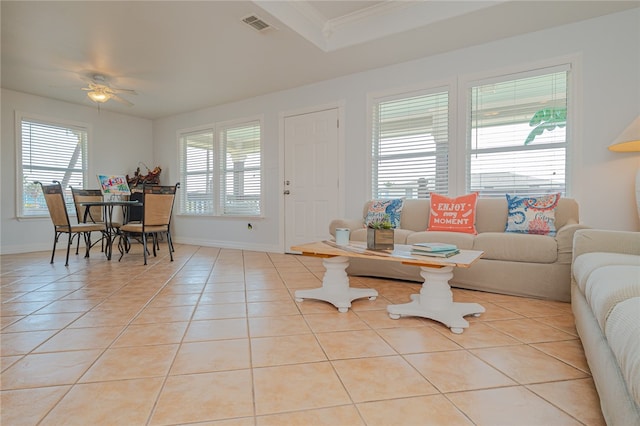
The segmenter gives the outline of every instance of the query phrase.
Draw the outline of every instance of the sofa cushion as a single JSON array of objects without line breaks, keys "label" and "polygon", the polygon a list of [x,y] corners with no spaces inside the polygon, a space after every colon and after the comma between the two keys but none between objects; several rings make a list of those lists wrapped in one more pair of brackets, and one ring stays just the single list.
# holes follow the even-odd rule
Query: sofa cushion
[{"label": "sofa cushion", "polygon": [[500,260],[521,262],[544,263],[554,263],[557,259],[557,242],[553,237],[538,235],[526,235],[514,233],[494,232],[487,232],[476,235],[472,249],[484,251],[483,259]]},{"label": "sofa cushion", "polygon": [[458,197],[452,198],[434,193],[431,193],[431,198],[428,231],[438,231],[459,232],[473,234],[478,234],[475,226],[476,208],[478,193],[476,192]]},{"label": "sofa cushion", "polygon": [[507,221],[507,213],[508,213],[506,200],[504,197],[496,198],[489,198],[483,197],[478,199],[476,211],[476,229],[478,233],[489,232],[504,232]]},{"label": "sofa cushion", "polygon": [[454,244],[461,249],[472,249],[475,236],[471,234],[456,232],[425,231],[424,231],[420,232],[414,232],[407,236],[406,244],[412,245],[411,244],[427,242],[436,242]]},{"label": "sofa cushion", "polygon": [[558,205],[560,198],[560,193],[535,196],[522,196],[506,194],[508,209],[508,217],[505,232],[509,232],[555,236],[556,232],[555,219],[555,211]]},{"label": "sofa cushion", "polygon": [[[504,232],[507,219],[507,203],[505,197],[495,198],[482,197],[477,199],[475,228],[479,233],[488,232]],[[406,198],[403,203],[403,208],[401,216],[401,228],[416,231],[423,231],[428,228],[430,207],[430,198],[420,198],[416,199]],[[578,204],[573,198],[560,198],[555,215],[555,225],[558,230],[567,224],[577,224],[579,219]],[[360,223],[367,213],[371,201],[364,203],[362,217],[358,219]],[[334,227],[348,227],[353,230],[355,226],[336,222]]]},{"label": "sofa cushion", "polygon": [[573,275],[577,285],[581,292],[585,295],[585,285],[590,274],[595,270],[603,266],[612,265],[633,265],[640,266],[640,256],[628,254],[600,252],[590,252],[579,255],[575,258],[572,265]]},{"label": "sofa cushion", "polygon": [[[584,294],[588,302],[601,329],[604,331],[608,316],[618,303],[632,297],[640,297],[640,266],[626,265],[612,265],[599,267],[591,273],[586,282]],[[638,311],[638,319],[640,322],[640,311]]]},{"label": "sofa cushion", "polygon": [[401,222],[402,228],[414,231],[424,231],[428,225],[430,204],[429,203],[430,199],[405,199],[402,213]]},{"label": "sofa cushion", "polygon": [[640,327],[638,326],[640,319],[640,297],[634,297],[625,300],[617,304],[611,312],[607,321],[605,329],[605,335],[614,354],[630,395],[635,400],[636,404],[640,404]]}]

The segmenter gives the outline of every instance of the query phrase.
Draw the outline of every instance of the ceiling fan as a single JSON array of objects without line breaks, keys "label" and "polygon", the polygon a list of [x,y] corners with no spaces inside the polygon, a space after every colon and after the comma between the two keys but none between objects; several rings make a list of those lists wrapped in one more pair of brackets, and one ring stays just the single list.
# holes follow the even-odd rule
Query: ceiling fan
[{"label": "ceiling fan", "polygon": [[110,86],[105,76],[101,74],[94,74],[88,81],[88,87],[83,87],[82,90],[87,91],[88,98],[97,103],[104,103],[112,99],[128,106],[133,106],[133,103],[132,103],[118,95],[119,94],[124,93],[130,95],[137,95],[136,90],[129,89],[115,88]]}]

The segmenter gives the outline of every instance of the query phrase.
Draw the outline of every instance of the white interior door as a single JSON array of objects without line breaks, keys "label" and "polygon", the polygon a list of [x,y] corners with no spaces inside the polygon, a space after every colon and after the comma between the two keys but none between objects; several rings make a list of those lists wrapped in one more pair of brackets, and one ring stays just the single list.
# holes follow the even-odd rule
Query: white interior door
[{"label": "white interior door", "polygon": [[328,227],[331,220],[337,217],[339,201],[339,154],[338,109],[334,108],[310,113],[286,117],[284,121],[284,157],[285,171],[284,194],[284,213],[285,251],[289,253],[292,245],[327,239],[329,235]]}]

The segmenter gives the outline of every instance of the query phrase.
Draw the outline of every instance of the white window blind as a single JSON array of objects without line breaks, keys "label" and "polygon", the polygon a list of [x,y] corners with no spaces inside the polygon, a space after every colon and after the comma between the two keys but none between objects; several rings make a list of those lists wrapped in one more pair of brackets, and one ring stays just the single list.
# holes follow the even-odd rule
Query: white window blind
[{"label": "white window blind", "polygon": [[33,183],[38,180],[44,184],[49,184],[54,180],[59,181],[64,189],[69,214],[75,214],[69,185],[83,188],[87,177],[87,156],[88,134],[87,128],[79,126],[48,122],[19,116],[18,143],[19,162],[18,173],[18,194],[22,194],[22,200],[18,204],[18,215],[22,217],[39,216],[48,216],[48,210],[40,186]]},{"label": "white window blind", "polygon": [[181,192],[180,213],[190,215],[211,215],[256,216],[261,214],[262,198],[262,161],[261,124],[259,120],[240,123],[224,124],[211,128],[181,133],[179,137],[180,155]]},{"label": "white window blind", "polygon": [[195,132],[185,133],[180,136],[180,167],[181,185],[180,210],[181,214],[202,215],[214,215],[214,132],[212,128]]},{"label": "white window blind", "polygon": [[567,146],[566,127],[569,66],[541,71],[537,75],[513,76],[499,80],[481,82],[470,88],[470,125],[468,141],[467,172],[467,191],[478,191],[483,196],[502,196],[506,193],[521,194],[537,194],[557,192],[564,194],[566,190],[566,164]]},{"label": "white window blind", "polygon": [[374,101],[372,113],[372,198],[426,198],[430,192],[448,193],[448,145],[449,103],[447,91],[438,91],[434,93],[405,95],[401,97],[378,99]]},{"label": "white window blind", "polygon": [[258,120],[246,123],[222,126],[220,132],[221,159],[220,161],[221,167],[219,201],[222,215],[256,216],[261,214],[262,179],[261,156],[261,125]]}]

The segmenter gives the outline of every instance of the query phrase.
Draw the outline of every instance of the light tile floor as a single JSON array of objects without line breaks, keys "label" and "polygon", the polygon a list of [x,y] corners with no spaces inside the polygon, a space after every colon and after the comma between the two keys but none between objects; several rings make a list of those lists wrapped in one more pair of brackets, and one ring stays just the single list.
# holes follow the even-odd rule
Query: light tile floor
[{"label": "light tile floor", "polygon": [[167,425],[172,424],[253,425],[604,425],[594,385],[574,327],[570,304],[454,289],[454,300],[480,302],[487,311],[458,336],[439,323],[411,316],[391,321],[385,310],[388,303],[403,303],[420,290],[420,284],[352,276],[352,286],[376,288],[380,295],[375,301],[357,300],[346,314],[326,303],[309,299],[297,304],[292,296],[296,289],[319,287],[323,271],[320,259],[291,255],[176,245],[175,261],[170,263],[165,249],[145,267],[135,249],[121,261],[108,261],[95,248],[90,259],[72,255],[67,269],[61,252],[52,266],[47,252],[1,256],[1,425]]}]

